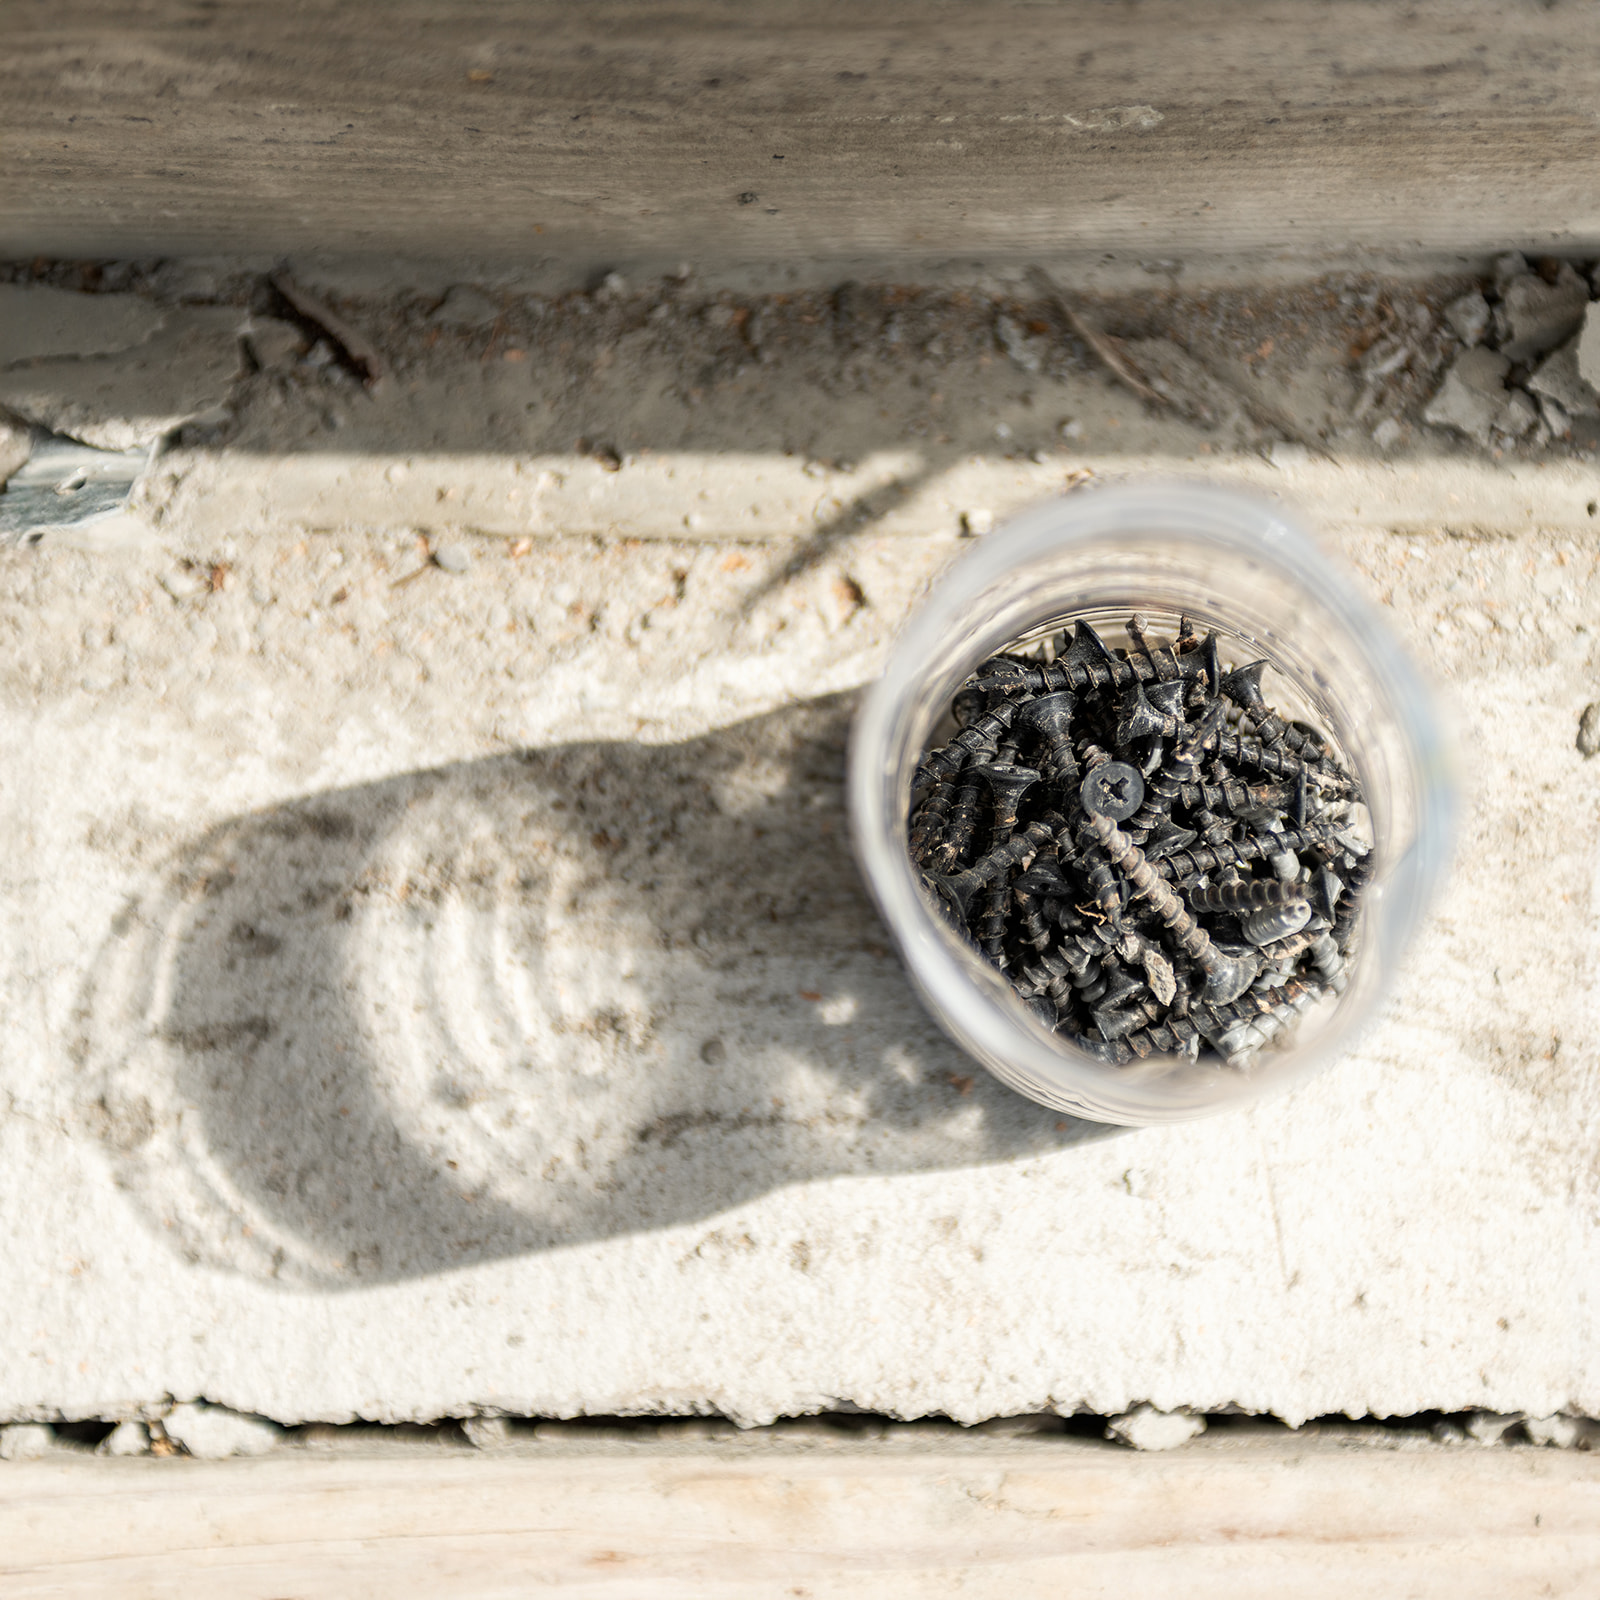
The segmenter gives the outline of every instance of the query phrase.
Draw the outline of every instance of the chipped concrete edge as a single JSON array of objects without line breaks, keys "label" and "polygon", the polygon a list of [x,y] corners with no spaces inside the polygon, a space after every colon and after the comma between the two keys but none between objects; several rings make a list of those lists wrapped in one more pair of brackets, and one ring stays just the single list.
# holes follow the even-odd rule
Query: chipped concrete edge
[{"label": "chipped concrete edge", "polygon": [[[662,541],[786,543],[813,537],[967,535],[1047,496],[1133,479],[1184,479],[1247,490],[1281,502],[1321,526],[1512,536],[1531,527],[1588,533],[1600,526],[1600,465],[1569,461],[1515,464],[1451,457],[1382,462],[1319,459],[1294,446],[1278,446],[1270,456],[1184,457],[1166,454],[1054,458],[1041,462],[971,457],[927,478],[897,453],[882,453],[845,472],[782,456],[734,457],[685,453],[626,459],[617,471],[578,456],[254,455],[174,449],[158,460],[134,501],[144,539],[179,546],[203,543],[224,527],[237,536],[272,538],[315,532],[415,531],[431,538],[473,534],[503,538],[599,537]],[[91,548],[130,542],[132,525],[85,531],[79,542]]]}]

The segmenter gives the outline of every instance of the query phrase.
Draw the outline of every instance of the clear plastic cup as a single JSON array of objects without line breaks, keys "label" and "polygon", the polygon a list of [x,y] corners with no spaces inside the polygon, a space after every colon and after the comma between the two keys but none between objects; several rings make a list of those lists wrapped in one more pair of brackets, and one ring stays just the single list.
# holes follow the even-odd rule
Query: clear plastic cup
[{"label": "clear plastic cup", "polygon": [[[1162,483],[1081,491],[1028,510],[988,536],[946,574],[901,632],[881,678],[866,695],[853,730],[849,790],[855,849],[870,888],[923,1001],[948,1035],[1001,1080],[1037,1102],[1096,1121],[1139,1126],[1194,1119],[1287,1087],[1331,1063],[1375,1014],[1446,871],[1455,799],[1443,737],[1423,683],[1381,619],[1334,563],[1278,507],[1206,485]],[[1243,1070],[1209,1057],[1158,1056],[1120,1068],[1095,1059],[1034,1019],[1001,973],[952,930],[927,898],[906,843],[913,771],[947,713],[952,694],[981,661],[1017,641],[1084,615],[1111,635],[1135,611],[1153,619],[1152,638],[1181,613],[1221,636],[1224,659],[1270,658],[1279,675],[1266,698],[1329,732],[1362,783],[1370,819],[1374,863],[1343,995],[1327,997],[1280,1046],[1263,1048]]]}]

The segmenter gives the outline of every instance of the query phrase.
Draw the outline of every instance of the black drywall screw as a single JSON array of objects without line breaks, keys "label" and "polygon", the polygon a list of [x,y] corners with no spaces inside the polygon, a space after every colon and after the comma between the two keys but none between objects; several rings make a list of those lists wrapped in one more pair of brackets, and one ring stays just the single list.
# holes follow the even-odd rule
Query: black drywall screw
[{"label": "black drywall screw", "polygon": [[1016,719],[1015,728],[1032,736],[1043,752],[1038,759],[1039,770],[1047,783],[1064,789],[1075,780],[1080,767],[1072,745],[1071,724],[1076,698],[1065,690],[1034,698],[1023,706]]},{"label": "black drywall screw", "polygon": [[1138,897],[1146,899],[1182,949],[1206,972],[1205,997],[1215,1003],[1230,1001],[1250,985],[1260,968],[1255,957],[1232,957],[1222,954],[1186,908],[1177,893],[1158,876],[1139,850],[1108,818],[1091,815],[1084,826]]},{"label": "black drywall screw", "polygon": [[1214,753],[1227,763],[1249,766],[1269,776],[1294,779],[1303,774],[1320,789],[1333,793],[1348,793],[1353,787],[1354,780],[1339,771],[1327,771],[1313,763],[1309,763],[1291,754],[1268,747],[1257,740],[1219,733],[1215,739]]},{"label": "black drywall screw", "polygon": [[1143,842],[1154,828],[1164,822],[1184,786],[1195,781],[1205,747],[1220,726],[1221,706],[1214,704],[1196,726],[1176,741],[1148,782],[1143,807],[1131,818],[1127,832],[1137,842]]},{"label": "black drywall screw", "polygon": [[1327,760],[1324,743],[1314,732],[1280,717],[1265,700],[1261,687],[1262,674],[1271,663],[1264,658],[1235,669],[1220,680],[1220,691],[1248,717],[1251,735],[1267,745],[1283,744],[1302,755],[1303,759],[1319,764]]},{"label": "black drywall screw", "polygon": [[1303,891],[1296,886],[1274,881],[1246,881],[1241,883],[1216,885],[1190,891],[1187,901],[1193,911],[1221,911],[1239,916],[1246,939],[1253,945],[1264,946],[1299,932],[1311,918],[1311,906]]},{"label": "black drywall screw", "polygon": [[931,781],[958,771],[973,756],[982,751],[992,750],[1002,734],[1009,729],[1020,707],[1016,701],[1004,700],[960,730],[942,750],[929,753],[924,757],[914,781],[914,786],[923,781]]},{"label": "black drywall screw", "polygon": [[[973,773],[988,783],[993,798],[992,847],[998,847],[1010,841],[1016,825],[1018,807],[1025,792],[1040,779],[1037,771],[994,762],[974,768]],[[981,948],[998,965],[1003,965],[1009,891],[1003,881],[990,888],[986,906],[975,933]]]},{"label": "black drywall screw", "polygon": [[1010,867],[1054,840],[1057,833],[1066,827],[1065,820],[1055,813],[1046,813],[1044,817],[1027,825],[1010,839],[961,872],[953,875],[925,874],[934,884],[942,896],[965,915],[973,893],[998,877]]},{"label": "black drywall screw", "polygon": [[1281,833],[1260,835],[1237,842],[1175,852],[1160,861],[1158,869],[1162,876],[1182,883],[1186,880],[1232,865],[1241,865],[1285,852],[1297,853],[1334,844],[1342,837],[1343,831],[1338,824],[1314,824],[1305,829],[1287,830]]},{"label": "black drywall screw", "polygon": [[1184,804],[1192,809],[1200,809],[1237,816],[1252,813],[1280,813],[1292,801],[1292,792],[1288,787],[1269,785],[1249,785],[1238,779],[1230,778],[1216,784],[1192,783],[1181,786],[1180,794]]},{"label": "black drywall screw", "polygon": [[942,839],[936,848],[930,849],[926,865],[934,871],[949,871],[964,862],[972,846],[986,789],[981,779],[964,773],[955,790],[955,799]]},{"label": "black drywall screw", "polygon": [[1040,773],[1032,769],[999,763],[991,763],[970,768],[972,774],[983,779],[988,784],[994,803],[994,824],[997,844],[1004,841],[1016,824],[1019,804],[1025,792],[1040,779]]},{"label": "black drywall screw", "polygon": [[1138,811],[1144,797],[1144,781],[1138,770],[1125,762],[1108,761],[1096,765],[1082,783],[1080,791],[1080,804],[1087,814],[1109,818],[1113,822],[1124,820]]}]

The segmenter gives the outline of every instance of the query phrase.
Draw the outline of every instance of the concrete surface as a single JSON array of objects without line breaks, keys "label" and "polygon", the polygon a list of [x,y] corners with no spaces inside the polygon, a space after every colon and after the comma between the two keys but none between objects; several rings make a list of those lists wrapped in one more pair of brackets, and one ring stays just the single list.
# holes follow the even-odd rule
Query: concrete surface
[{"label": "concrete surface", "polygon": [[544,1443],[520,1454],[307,1452],[248,1462],[50,1460],[4,1466],[0,1589],[17,1600],[68,1600],[114,1594],[328,1600],[402,1593],[428,1600],[578,1593],[614,1600],[793,1600],[793,1596],[1042,1599],[1065,1594],[1133,1600],[1278,1600],[1289,1594],[1309,1600],[1499,1600],[1528,1593],[1577,1600],[1590,1595],[1600,1551],[1600,1469],[1592,1457],[1536,1451],[1358,1450],[1329,1442],[1238,1437],[1154,1458],[1071,1440],[931,1438],[916,1434],[863,1446],[783,1441],[572,1450]]},{"label": "concrete surface", "polygon": [[557,0],[321,7],[282,13],[242,3],[63,1],[10,9],[0,76],[0,255],[362,254],[557,260],[582,267],[679,260],[813,262],[1115,256],[1126,271],[1242,250],[1315,256],[1521,246],[1574,251],[1600,246],[1592,157],[1600,23],[1591,7],[1530,0],[1339,1],[1241,0],[838,5],[831,0],[696,0],[666,8],[631,0],[575,6]]},{"label": "concrete surface", "polygon": [[[1331,528],[1329,537],[1437,679],[1462,723],[1473,802],[1456,879],[1380,1028],[1332,1074],[1252,1113],[1134,1134],[1070,1123],[1010,1095],[948,1047],[919,1011],[854,876],[844,836],[839,776],[850,701],[923,585],[960,547],[949,531],[883,533],[868,516],[798,561],[793,542],[466,539],[466,572],[441,571],[413,532],[237,538],[222,524],[116,557],[44,548],[0,556],[0,772],[5,1214],[19,1220],[0,1246],[0,1416],[121,1416],[199,1398],[279,1420],[712,1409],[750,1421],[844,1403],[906,1415],[1239,1406],[1296,1419],[1332,1411],[1596,1412],[1596,787],[1574,738],[1596,682],[1597,538],[1528,526],[1516,537]],[[746,462],[720,465],[730,496]]]},{"label": "concrete surface", "polygon": [[[1330,1411],[1600,1412],[1593,1332],[1596,1079],[1596,770],[1576,748],[1581,714],[1599,695],[1595,434],[1500,436],[1488,452],[1418,420],[1457,344],[1441,315],[1467,281],[1440,277],[1102,297],[1090,307],[1108,331],[1173,343],[1236,397],[1209,425],[1136,402],[1006,280],[743,294],[676,277],[554,296],[499,279],[458,292],[299,277],[382,356],[374,388],[235,263],[16,269],[144,297],[163,322],[87,295],[11,373],[66,346],[115,365],[184,317],[252,316],[248,370],[228,386],[225,414],[163,444],[115,548],[0,551],[0,1197],[13,1226],[0,1248],[0,1418],[147,1417],[199,1400],[278,1420],[715,1409],[747,1421],[844,1404],[907,1415],[1240,1406],[1297,1419]],[[1151,469],[1250,483],[1304,506],[1436,678],[1461,728],[1471,806],[1457,877],[1381,1028],[1334,1073],[1288,1099],[1192,1128],[1128,1134],[1069,1122],[1011,1096],[950,1048],[920,1012],[857,882],[845,842],[839,779],[850,705],[920,592],[974,531],[1025,500]]]}]

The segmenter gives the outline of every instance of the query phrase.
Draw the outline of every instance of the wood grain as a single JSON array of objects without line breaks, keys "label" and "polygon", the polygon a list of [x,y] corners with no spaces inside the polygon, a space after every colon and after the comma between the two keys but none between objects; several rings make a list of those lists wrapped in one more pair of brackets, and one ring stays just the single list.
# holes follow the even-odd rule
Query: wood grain
[{"label": "wood grain", "polygon": [[0,1468],[0,1594],[11,1597],[228,1595],[243,1600],[391,1595],[480,1597],[551,1593],[649,1600],[830,1596],[1076,1597],[1341,1600],[1359,1591],[1367,1600],[1589,1595],[1600,1564],[1600,1464],[1587,1456],[1525,1449],[1384,1451],[1289,1443],[1243,1448],[1205,1444],[1157,1458],[1075,1444],[899,1451],[710,1450],[644,1454],[321,1460],[296,1454],[249,1461],[38,1462]]},{"label": "wood grain", "polygon": [[1293,0],[1144,0],[1137,4],[898,0],[865,8],[820,0],[684,0],[669,7],[637,0],[483,0],[447,6],[404,0],[373,6],[195,4],[188,0],[64,0],[9,8],[0,70],[0,253],[403,252],[426,256],[727,259],[1085,255],[1107,250],[1159,256],[1214,250],[1581,248],[1600,239],[1591,114],[1600,77],[1600,10],[1522,0],[1425,0],[1401,9],[1378,0],[1312,6]]}]

